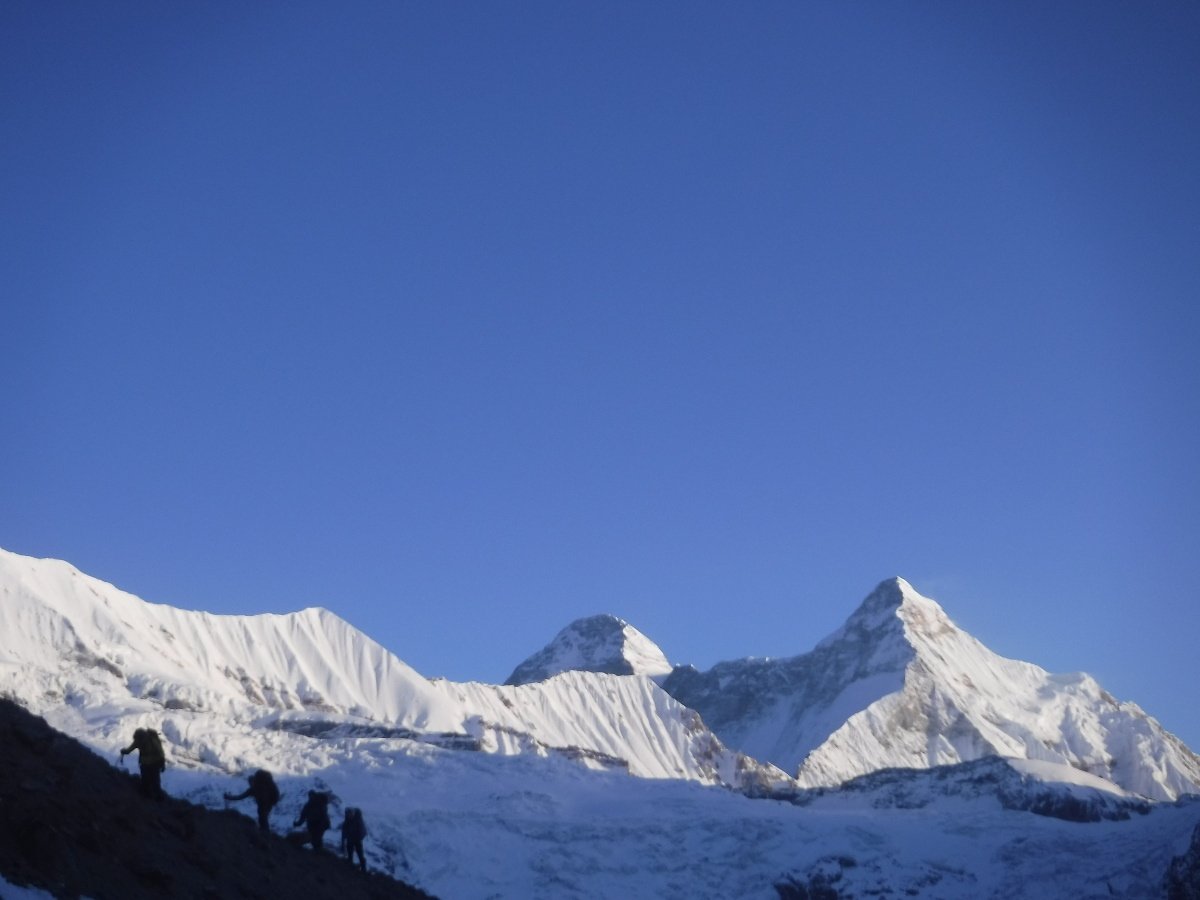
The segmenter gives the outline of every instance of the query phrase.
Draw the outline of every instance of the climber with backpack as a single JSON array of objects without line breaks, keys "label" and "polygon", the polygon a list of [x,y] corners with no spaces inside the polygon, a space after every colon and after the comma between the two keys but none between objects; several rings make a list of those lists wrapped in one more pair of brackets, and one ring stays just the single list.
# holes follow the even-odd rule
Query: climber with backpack
[{"label": "climber with backpack", "polygon": [[311,843],[315,851],[323,851],[323,835],[331,826],[328,810],[329,793],[310,790],[308,794],[308,800],[301,810],[293,826],[307,825],[307,836],[300,834],[295,835],[298,844]]},{"label": "climber with backpack", "polygon": [[134,733],[131,745],[119,751],[122,761],[126,755],[137,749],[139,756],[140,784],[143,795],[151,799],[162,800],[166,796],[161,786],[161,775],[165,768],[165,755],[159,735],[153,728],[137,728]]},{"label": "climber with backpack", "polygon": [[263,769],[258,769],[248,779],[249,786],[245,791],[237,795],[225,793],[223,798],[227,801],[236,801],[251,797],[256,801],[259,829],[264,833],[269,832],[269,814],[280,798],[280,793],[271,773]]},{"label": "climber with backpack", "polygon": [[366,866],[363,842],[367,832],[361,809],[354,807],[348,807],[345,812],[344,820],[340,827],[341,835],[341,850],[346,853],[347,860],[352,863],[355,853],[357,853],[360,869],[366,872]]}]

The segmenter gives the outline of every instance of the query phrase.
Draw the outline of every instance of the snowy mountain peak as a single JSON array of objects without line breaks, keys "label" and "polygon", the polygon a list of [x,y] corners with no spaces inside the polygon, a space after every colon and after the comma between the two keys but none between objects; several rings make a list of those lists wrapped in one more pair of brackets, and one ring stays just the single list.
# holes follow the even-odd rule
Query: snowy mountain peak
[{"label": "snowy mountain peak", "polygon": [[891,638],[900,640],[909,645],[917,638],[930,639],[959,632],[957,628],[939,604],[919,593],[904,579],[895,577],[881,582],[867,597],[841,627],[818,644],[818,649],[842,643],[877,642]]},{"label": "snowy mountain peak", "polygon": [[579,619],[560,631],[550,643],[516,667],[505,683],[509,685],[525,684],[544,680],[562,672],[575,670],[623,675],[636,674],[658,679],[665,676],[673,669],[662,651],[648,638],[624,620],[612,615],[603,614]]},{"label": "snowy mountain peak", "polygon": [[1052,762],[1103,778],[1131,792],[1158,800],[1171,800],[1200,788],[1200,758],[1134,704],[1117,702],[1086,674],[1054,675],[1036,665],[999,656],[954,624],[937,603],[923,596],[900,578],[882,581],[840,628],[806,654],[779,660],[747,660],[719,663],[706,673],[680,667],[663,683],[664,689],[700,715],[726,745],[791,772],[806,786],[832,785],[880,769],[947,765],[994,756]]}]

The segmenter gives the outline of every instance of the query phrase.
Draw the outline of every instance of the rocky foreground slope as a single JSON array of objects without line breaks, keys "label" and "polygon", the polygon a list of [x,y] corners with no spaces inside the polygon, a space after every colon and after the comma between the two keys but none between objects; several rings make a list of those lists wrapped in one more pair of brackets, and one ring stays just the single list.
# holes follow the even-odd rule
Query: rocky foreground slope
[{"label": "rocky foreground slope", "polygon": [[0,874],[9,884],[38,887],[58,898],[90,897],[96,900],[135,900],[166,897],[217,900],[236,897],[265,900],[283,897],[389,900],[425,898],[430,895],[377,873],[363,873],[329,852],[319,854],[293,846],[279,836],[260,836],[255,823],[233,811],[212,811],[176,798],[154,803],[139,796],[136,778],[118,769],[9,700],[0,700],[0,747],[5,748],[0,773]]}]

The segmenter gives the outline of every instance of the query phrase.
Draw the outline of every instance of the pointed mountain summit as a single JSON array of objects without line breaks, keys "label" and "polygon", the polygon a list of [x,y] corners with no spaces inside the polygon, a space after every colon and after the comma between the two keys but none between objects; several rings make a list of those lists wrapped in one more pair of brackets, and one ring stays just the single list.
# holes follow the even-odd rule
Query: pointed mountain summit
[{"label": "pointed mountain summit", "polygon": [[921,595],[901,578],[882,582],[838,630],[807,654],[779,660],[752,659],[720,663],[704,673],[687,666],[676,669],[662,684],[666,691],[699,714],[726,745],[793,773],[806,786],[832,785],[883,768],[925,768],[995,756],[1065,764],[1152,799],[1169,800],[1200,790],[1200,758],[1134,704],[1117,701],[1086,674],[1054,675],[1033,664],[1000,657],[955,625],[937,603]]},{"label": "pointed mountain summit", "polygon": [[661,650],[643,634],[623,620],[611,615],[598,615],[577,620],[560,631],[549,644],[517,666],[504,684],[517,685],[541,681],[566,671],[582,671],[624,675],[637,674],[659,679],[671,671],[672,667]]}]

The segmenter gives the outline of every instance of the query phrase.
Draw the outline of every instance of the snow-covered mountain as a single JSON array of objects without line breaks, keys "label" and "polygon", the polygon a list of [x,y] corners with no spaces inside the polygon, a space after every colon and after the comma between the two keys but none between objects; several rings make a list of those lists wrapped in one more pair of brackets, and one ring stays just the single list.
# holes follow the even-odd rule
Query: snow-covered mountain
[{"label": "snow-covered mountain", "polygon": [[195,719],[213,715],[243,728],[266,728],[313,734],[339,727],[374,734],[386,733],[501,753],[561,754],[592,768],[618,768],[642,777],[682,778],[757,790],[765,783],[788,780],[780,772],[725,749],[695,714],[648,680],[570,672],[534,685],[516,687],[429,681],[361,632],[325,609],[310,609],[287,615],[219,616],[148,603],[55,560],[34,560],[0,550],[0,688],[21,697],[35,710],[72,734],[97,718],[104,729],[118,728],[111,711],[116,703],[148,722],[162,719],[184,758],[198,764],[219,762],[223,754],[194,728]]},{"label": "snow-covered mountain", "polygon": [[118,698],[135,700],[148,709],[205,711],[251,721],[269,714],[337,713],[375,718],[403,727],[450,730],[461,722],[458,712],[429,681],[370,639],[325,609],[310,609],[287,615],[219,616],[148,603],[58,561],[29,559],[0,549],[0,627],[5,635],[0,650],[0,675],[5,683],[30,681],[44,697],[58,700],[69,694],[78,710]]},{"label": "snow-covered mountain", "polygon": [[1118,702],[1087,674],[1053,675],[1033,664],[1002,658],[956,626],[937,603],[922,596],[898,577],[881,583],[841,627],[809,653],[783,660],[753,659],[721,663],[704,672],[679,667],[663,683],[665,691],[696,711],[726,744],[795,774],[804,786],[831,785],[877,770],[892,767],[923,768],[995,756],[1060,763],[1105,779],[1124,789],[1160,801],[1200,791],[1200,758],[1135,704]]},{"label": "snow-covered mountain", "polygon": [[[1064,680],[990,654],[902,582],[887,584],[810,656],[818,662],[729,663],[723,678],[679,669],[668,679],[693,687],[705,717],[656,685],[664,656],[616,618],[579,630],[539,663],[548,679],[508,686],[429,681],[343,620],[321,609],[280,616],[217,616],[147,603],[61,563],[0,552],[0,694],[11,697],[111,760],[139,725],[162,732],[170,763],[163,782],[169,792],[215,807],[251,768],[274,770],[284,795],[273,825],[292,821],[308,789],[317,786],[367,813],[369,863],[442,897],[805,897],[833,886],[844,895],[946,898],[1153,896],[1172,860],[1186,850],[1200,810],[1196,800],[1155,804],[1104,779],[1029,748],[1044,734],[1096,738],[1096,723],[1131,734],[1128,745],[1161,764],[1163,792],[1183,765],[1160,747],[1157,725],[1114,701],[1093,716],[1082,708],[1093,694],[1082,676]],[[708,717],[739,739],[787,750],[789,734],[811,742],[806,758],[829,760],[805,783],[826,785],[853,770],[849,741],[861,741],[865,774],[840,787],[805,787],[768,764],[729,749],[705,724]],[[988,731],[985,736],[1015,760],[985,759],[949,767],[924,768],[954,758],[938,739],[964,760],[975,746],[964,724],[987,719],[1018,753]],[[892,763],[886,728],[917,770],[873,769]],[[1032,721],[1024,698],[1033,690],[1058,729]],[[623,660],[640,675],[570,670]],[[1012,716],[1032,735],[1023,745],[1001,727]],[[800,695],[809,699],[808,732],[793,726]],[[922,734],[945,755],[920,754]],[[970,683],[941,686],[964,667]]]},{"label": "snow-covered mountain", "polygon": [[575,621],[559,632],[549,644],[517,666],[505,683],[511,685],[537,682],[566,671],[600,672],[621,675],[642,675],[660,680],[672,671],[672,667],[660,648],[630,624],[612,615],[598,615]]}]

